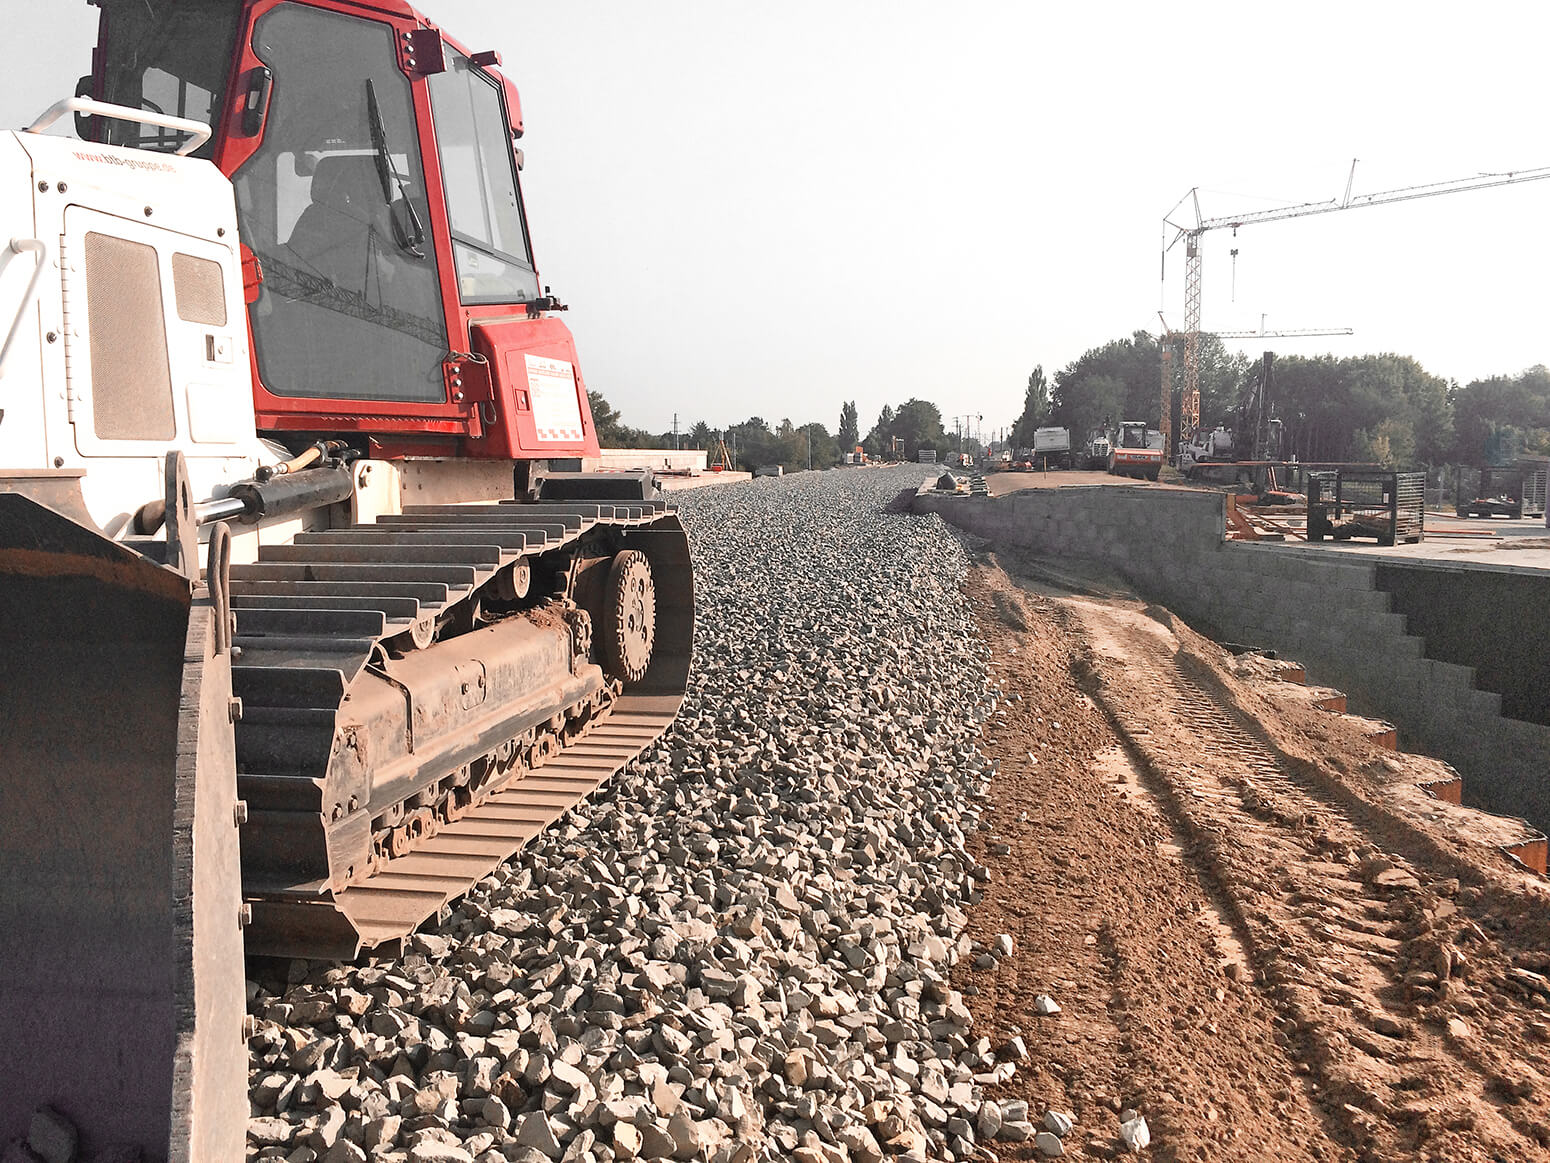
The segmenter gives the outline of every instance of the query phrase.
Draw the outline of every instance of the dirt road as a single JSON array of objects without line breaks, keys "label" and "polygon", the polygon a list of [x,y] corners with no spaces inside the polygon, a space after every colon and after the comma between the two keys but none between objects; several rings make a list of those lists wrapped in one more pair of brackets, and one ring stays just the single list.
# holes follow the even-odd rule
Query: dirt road
[{"label": "dirt road", "polygon": [[[1145,1157],[1184,1160],[1550,1160],[1550,893],[1496,848],[1497,823],[1428,799],[1414,785],[1438,774],[1438,765],[1384,751],[1371,723],[1317,708],[1317,694],[1275,680],[1275,663],[1233,658],[1112,582],[1052,577],[1044,566],[987,555],[969,585],[1004,694],[982,744],[1000,763],[987,822],[972,843],[993,874],[969,924],[984,951],[1003,933],[1014,940],[1010,956],[970,958],[958,970],[982,1034],[999,1050],[1020,1035],[1028,1056],[999,1098],[1026,1098],[1035,1123],[1051,1108],[1075,1116],[1064,1150],[1073,1157],[1114,1157],[1122,1111],[1145,1116],[1153,1139]],[[1059,1004],[1059,1014],[1036,1016],[1039,994]]]}]

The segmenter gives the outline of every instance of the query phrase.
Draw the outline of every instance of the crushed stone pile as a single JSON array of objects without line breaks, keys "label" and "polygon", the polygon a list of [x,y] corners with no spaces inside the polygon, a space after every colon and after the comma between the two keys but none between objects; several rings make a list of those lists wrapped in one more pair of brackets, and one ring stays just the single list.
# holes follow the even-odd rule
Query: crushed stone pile
[{"label": "crushed stone pile", "polygon": [[991,705],[982,646],[960,587],[968,563],[962,545],[938,520],[884,513],[900,488],[920,483],[919,468],[803,474],[693,491],[679,499],[695,552],[697,584],[696,664],[681,717],[661,742],[459,902],[435,929],[414,936],[402,957],[347,965],[293,962],[287,980],[251,982],[249,1159],[458,1163],[696,1159],[728,1163],[791,1157],[807,1163],[955,1160],[997,1142],[1034,1139],[1026,1103],[985,1100],[984,1089],[1011,1076],[1020,1045],[992,1046],[947,978],[951,965],[971,954],[964,914],[986,872],[965,850],[991,775],[973,740]]}]

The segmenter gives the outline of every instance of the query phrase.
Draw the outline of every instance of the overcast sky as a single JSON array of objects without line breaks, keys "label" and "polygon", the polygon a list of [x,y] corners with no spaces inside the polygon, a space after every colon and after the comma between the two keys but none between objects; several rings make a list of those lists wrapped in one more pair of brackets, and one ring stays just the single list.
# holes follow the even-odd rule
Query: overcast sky
[{"label": "overcast sky", "polygon": [[[788,0],[784,3],[425,0],[424,12],[473,49],[497,48],[524,95],[527,202],[541,275],[568,303],[586,378],[636,425],[659,431],[703,418],[716,427],[754,415],[836,425],[842,400],[857,400],[864,433],[882,405],[921,395],[953,415],[982,415],[985,432],[1015,419],[1032,366],[1054,374],[1089,347],[1143,329],[1183,325],[1181,245],[1158,281],[1163,215],[1193,186],[1208,217],[1342,195],[1353,157],[1356,193],[1550,163],[1544,120],[1544,56],[1550,9],[1540,3],[1301,3],[1296,5]],[[1204,329],[1354,327],[1352,338],[1238,342],[1247,353],[1400,352],[1459,382],[1548,362],[1546,266],[1550,255],[1550,181],[1208,234],[1204,254]],[[88,66],[96,13],[81,0],[1,1],[14,54],[0,82],[0,122],[20,125],[71,88]]]}]

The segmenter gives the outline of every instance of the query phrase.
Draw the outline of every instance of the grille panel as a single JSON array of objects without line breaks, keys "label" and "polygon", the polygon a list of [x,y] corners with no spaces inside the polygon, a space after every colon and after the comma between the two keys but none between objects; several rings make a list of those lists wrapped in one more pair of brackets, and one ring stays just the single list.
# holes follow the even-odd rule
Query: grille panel
[{"label": "grille panel", "polygon": [[152,246],[94,232],[85,235],[84,249],[92,378],[93,429],[99,439],[146,440],[171,440],[176,434],[160,275],[156,251]]},{"label": "grille panel", "polygon": [[228,322],[221,265],[217,262],[181,253],[173,253],[172,260],[175,298],[179,318],[185,322],[222,327]]}]

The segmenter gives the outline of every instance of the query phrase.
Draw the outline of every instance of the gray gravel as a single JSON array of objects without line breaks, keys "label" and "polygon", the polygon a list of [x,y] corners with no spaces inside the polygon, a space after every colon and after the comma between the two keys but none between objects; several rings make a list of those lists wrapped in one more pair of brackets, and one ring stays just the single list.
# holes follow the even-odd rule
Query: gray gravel
[{"label": "gray gravel", "polygon": [[416,935],[406,956],[357,966],[293,963],[288,983],[252,984],[250,1159],[416,1161],[700,1159],[731,1163],[791,1156],[806,1163],[967,1158],[990,1140],[1032,1138],[1026,1104],[983,1101],[982,1088],[1011,1076],[1017,1051],[976,1036],[963,999],[946,980],[951,965],[975,953],[961,931],[983,869],[963,849],[990,774],[973,738],[990,705],[982,647],[959,587],[967,564],[961,543],[936,519],[884,514],[884,506],[923,472],[912,468],[801,474],[679,494],[697,560],[697,662],[682,715],[663,741],[468,896],[435,931]]}]

